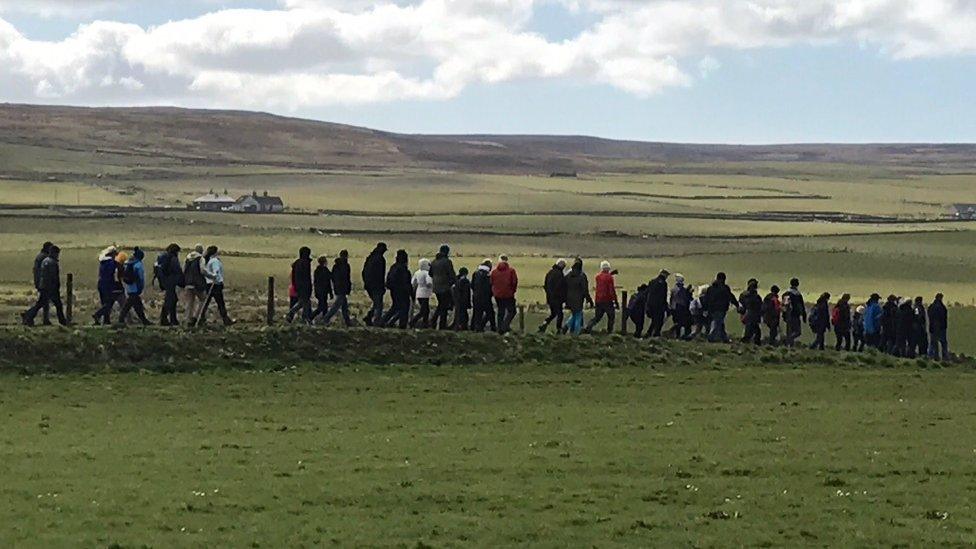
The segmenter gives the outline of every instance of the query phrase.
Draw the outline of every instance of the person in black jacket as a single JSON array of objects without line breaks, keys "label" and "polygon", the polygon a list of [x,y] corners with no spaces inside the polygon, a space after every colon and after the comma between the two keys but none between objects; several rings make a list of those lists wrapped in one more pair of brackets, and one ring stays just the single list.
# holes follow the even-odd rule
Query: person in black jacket
[{"label": "person in black jacket", "polygon": [[769,345],[774,346],[778,344],[778,337],[780,326],[780,319],[782,311],[782,307],[779,294],[780,290],[779,286],[773,285],[763,301],[762,310],[763,321],[767,328],[769,334],[768,339]]},{"label": "person in black jacket", "polygon": [[469,328],[469,312],[471,308],[471,299],[472,297],[471,282],[468,278],[468,269],[462,266],[458,271],[456,280],[452,290],[452,295],[455,307],[453,329],[457,331],[467,331]]},{"label": "person in black jacket", "polygon": [[388,249],[385,243],[379,242],[365,260],[361,274],[365,290],[372,304],[372,308],[366,315],[365,322],[366,326],[381,325],[384,310],[385,278],[387,273],[386,262],[384,255]]},{"label": "person in black jacket", "polygon": [[332,278],[332,273],[328,266],[328,260],[327,256],[323,255],[317,259],[318,264],[314,272],[314,292],[317,302],[317,306],[310,317],[313,324],[319,316],[323,316],[328,312],[329,300],[333,297]]},{"label": "person in black jacket", "polygon": [[546,296],[546,302],[549,308],[550,314],[537,329],[541,333],[545,332],[550,324],[554,321],[556,322],[556,333],[562,333],[563,329],[564,314],[564,310],[566,298],[566,283],[565,278],[566,260],[560,258],[552,267],[546,275],[544,282],[544,288]]},{"label": "person in black jacket", "polygon": [[708,342],[731,342],[726,330],[725,321],[729,308],[734,305],[737,309],[740,305],[726,282],[727,278],[725,272],[720,272],[701,298],[703,311],[707,311],[711,323],[708,338]]},{"label": "person in black jacket", "polygon": [[802,336],[802,325],[808,318],[806,306],[803,296],[799,289],[801,283],[797,277],[790,280],[790,288],[784,292],[782,300],[783,315],[786,326],[786,330],[784,344],[789,347],[793,347],[798,339]]},{"label": "person in black jacket", "polygon": [[930,342],[928,352],[928,356],[935,360],[939,360],[948,361],[950,357],[947,338],[948,320],[947,316],[948,312],[946,307],[943,302],[944,296],[942,293],[938,293],[935,297],[934,301],[928,306],[928,328],[930,336]]},{"label": "person in black jacket", "polygon": [[311,249],[307,247],[300,247],[299,256],[291,265],[291,280],[296,292],[296,301],[287,314],[287,322],[292,323],[298,311],[302,311],[302,320],[306,323],[312,323],[312,311],[311,300],[314,288],[312,276],[312,270]]},{"label": "person in black jacket", "polygon": [[928,353],[927,316],[926,308],[922,296],[915,297],[913,308],[913,323],[912,332],[910,336],[909,345],[911,349],[910,355],[914,358],[915,356],[926,357]]},{"label": "person in black jacket", "polygon": [[851,294],[844,293],[834,308],[834,312],[831,315],[831,321],[833,325],[836,339],[835,350],[838,351],[842,350],[851,351],[852,313],[850,304]]},{"label": "person in black jacket", "polygon": [[810,345],[810,349],[825,350],[825,335],[830,326],[830,308],[829,304],[830,294],[825,292],[819,298],[809,316],[809,323],[815,336],[814,342]]},{"label": "person in black jacket", "polygon": [[492,265],[491,259],[485,259],[472,276],[472,302],[473,310],[471,326],[472,331],[482,332],[488,327],[492,332],[496,332],[496,317],[492,301],[493,297],[490,276]]},{"label": "person in black jacket", "polygon": [[437,299],[437,304],[431,324],[436,325],[438,329],[443,330],[447,329],[449,324],[448,320],[451,311],[454,307],[452,290],[457,278],[453,263],[450,257],[450,247],[444,243],[440,248],[431,264],[429,273],[433,282],[433,291]]},{"label": "person in black jacket", "polygon": [[412,278],[409,268],[409,258],[407,252],[402,249],[396,252],[395,262],[390,268],[386,278],[386,287],[390,293],[392,301],[391,307],[384,315],[382,319],[384,326],[390,327],[397,326],[401,329],[406,329],[409,321],[413,291],[412,284]]},{"label": "person in black jacket", "polygon": [[[43,244],[41,250],[36,256],[34,260],[32,272],[35,290],[37,291],[38,300],[41,300],[41,266],[44,260],[49,256],[51,248],[55,245],[49,241]],[[45,302],[47,303],[42,310],[43,314],[43,325],[51,325],[50,314],[50,302]]]},{"label": "person in black jacket", "polygon": [[179,245],[173,243],[166,248],[165,252],[158,257],[155,269],[155,275],[159,283],[159,287],[164,293],[164,299],[160,316],[160,326],[178,326],[177,310],[178,304],[178,289],[185,285],[183,272],[179,256],[181,249]]},{"label": "person in black jacket", "polygon": [[68,324],[63,308],[60,292],[60,271],[59,260],[60,250],[58,246],[51,245],[46,255],[38,269],[35,282],[39,292],[38,298],[35,304],[22,314],[23,323],[28,326],[33,326],[37,314],[52,304],[55,306],[59,323],[63,326]]},{"label": "person in black jacket", "polygon": [[882,307],[881,338],[881,351],[891,354],[895,354],[897,349],[898,303],[898,297],[894,295],[889,295],[886,302]]},{"label": "person in black jacket", "polygon": [[670,273],[666,270],[661,270],[658,276],[649,282],[647,292],[646,313],[651,321],[648,331],[645,337],[660,337],[668,311],[668,300],[669,296],[668,279]]},{"label": "person in black jacket", "polygon": [[755,279],[750,279],[747,284],[747,289],[739,297],[739,305],[742,311],[742,319],[745,329],[742,341],[746,343],[751,342],[756,345],[760,345],[762,340],[762,333],[761,329],[763,305],[763,299],[758,293],[759,281]]},{"label": "person in black jacket", "polygon": [[914,358],[914,349],[911,349],[909,345],[913,329],[914,319],[914,308],[911,299],[902,299],[899,303],[896,310],[895,340],[894,347],[894,355],[899,357],[910,358]]},{"label": "person in black jacket", "polygon": [[349,254],[347,250],[342,250],[334,261],[332,271],[332,275],[334,299],[333,303],[329,310],[323,318],[322,324],[327,325],[331,322],[332,318],[341,311],[346,328],[352,326],[352,320],[349,313],[348,298],[352,291],[351,270],[349,263]]},{"label": "person in black jacket", "polygon": [[691,338],[693,321],[690,309],[693,299],[692,289],[686,286],[684,276],[680,274],[675,274],[675,286],[671,289],[669,301],[669,310],[672,316],[673,327],[672,328],[672,334],[674,338],[679,339],[686,340]]},{"label": "person in black jacket", "polygon": [[648,284],[643,284],[639,286],[627,305],[627,308],[625,313],[635,326],[634,335],[635,338],[641,338],[646,318],[646,306],[648,291]]}]

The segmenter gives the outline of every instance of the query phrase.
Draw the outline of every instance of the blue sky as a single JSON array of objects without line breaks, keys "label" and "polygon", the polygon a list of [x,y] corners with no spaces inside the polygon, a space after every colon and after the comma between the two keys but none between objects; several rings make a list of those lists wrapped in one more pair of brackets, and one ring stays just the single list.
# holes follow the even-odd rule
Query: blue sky
[{"label": "blue sky", "polygon": [[[13,5],[0,0],[0,62],[9,55],[0,101],[101,105],[175,104],[184,106],[255,109],[408,133],[522,133],[581,134],[641,140],[737,143],[818,142],[976,142],[976,45],[963,37],[976,20],[976,9],[958,8],[948,0],[944,9],[909,16],[896,9],[906,2],[879,0],[867,14],[856,0],[811,3],[820,6],[753,16],[752,3],[689,0],[680,10],[665,2],[525,0],[486,0],[474,11],[445,0],[401,0],[376,11],[381,2],[313,0],[138,2],[72,2],[53,0]],[[790,10],[777,0],[757,0],[771,9]],[[263,11],[224,11],[230,8],[255,8]]]}]

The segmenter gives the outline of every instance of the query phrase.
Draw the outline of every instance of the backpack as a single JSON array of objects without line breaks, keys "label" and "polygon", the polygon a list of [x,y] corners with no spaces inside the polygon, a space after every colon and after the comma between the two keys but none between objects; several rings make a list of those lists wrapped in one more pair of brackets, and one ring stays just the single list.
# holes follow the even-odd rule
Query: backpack
[{"label": "backpack", "polygon": [[137,280],[137,276],[135,267],[135,263],[131,262],[126,262],[123,267],[121,278],[123,283],[131,285],[136,284]]},{"label": "backpack", "polygon": [[167,252],[161,252],[157,257],[154,266],[154,280],[158,280],[162,281],[169,273],[170,266],[169,255]]},{"label": "backpack", "polygon": [[820,320],[821,312],[819,306],[813,308],[809,315],[808,322],[811,327],[816,327],[820,324]]},{"label": "backpack", "polygon": [[840,319],[840,308],[836,306],[833,309],[831,316],[831,324],[835,326],[839,325]]}]

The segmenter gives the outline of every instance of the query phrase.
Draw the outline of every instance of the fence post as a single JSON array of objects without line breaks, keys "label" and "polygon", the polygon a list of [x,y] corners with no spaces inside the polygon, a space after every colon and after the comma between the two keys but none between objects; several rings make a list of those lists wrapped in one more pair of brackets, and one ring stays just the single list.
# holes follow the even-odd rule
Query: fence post
[{"label": "fence post", "polygon": [[68,273],[66,277],[66,303],[65,312],[66,318],[69,323],[72,321],[74,300],[73,289],[73,273]]},{"label": "fence post", "polygon": [[623,290],[622,295],[622,301],[620,306],[621,316],[621,334],[625,335],[627,334],[628,308],[627,309],[628,301],[628,292]]},{"label": "fence post", "polygon": [[520,304],[518,308],[519,322],[519,327],[520,333],[525,334],[525,306]]},{"label": "fence post", "polygon": [[270,326],[274,324],[275,318],[275,278],[272,276],[268,278],[267,301],[267,324]]}]

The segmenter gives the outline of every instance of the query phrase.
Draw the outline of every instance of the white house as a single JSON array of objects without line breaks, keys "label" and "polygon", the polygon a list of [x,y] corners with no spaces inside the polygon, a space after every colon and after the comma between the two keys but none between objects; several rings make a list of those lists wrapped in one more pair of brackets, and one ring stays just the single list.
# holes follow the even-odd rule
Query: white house
[{"label": "white house", "polygon": [[266,190],[261,196],[255,191],[250,195],[245,195],[236,200],[226,211],[249,213],[280,213],[284,211],[284,205],[282,199],[276,196],[270,196]]}]

